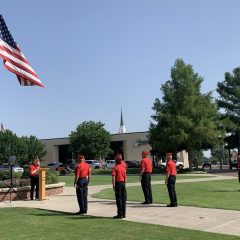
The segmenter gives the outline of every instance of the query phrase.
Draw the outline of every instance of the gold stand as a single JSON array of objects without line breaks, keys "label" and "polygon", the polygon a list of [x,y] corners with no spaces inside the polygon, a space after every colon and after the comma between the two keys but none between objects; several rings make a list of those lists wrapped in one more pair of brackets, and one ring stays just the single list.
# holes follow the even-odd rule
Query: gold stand
[{"label": "gold stand", "polygon": [[46,186],[44,185],[46,185],[45,181],[46,183],[46,170],[47,172],[48,168],[40,168],[39,175],[39,199],[40,201],[45,200],[46,200]]}]

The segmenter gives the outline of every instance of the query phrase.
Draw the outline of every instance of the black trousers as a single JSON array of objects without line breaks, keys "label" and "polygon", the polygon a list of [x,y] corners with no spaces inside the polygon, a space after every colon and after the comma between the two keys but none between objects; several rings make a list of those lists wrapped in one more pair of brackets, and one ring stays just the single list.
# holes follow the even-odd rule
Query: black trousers
[{"label": "black trousers", "polygon": [[126,215],[126,208],[127,194],[125,184],[125,182],[116,182],[115,185],[115,194],[117,209],[117,215],[120,216],[125,217]]},{"label": "black trousers", "polygon": [[147,203],[152,203],[153,201],[152,195],[151,180],[151,174],[147,173],[143,173],[141,181],[141,184],[144,195],[145,201]]},{"label": "black trousers", "polygon": [[238,178],[240,184],[240,171],[238,171]]},{"label": "black trousers", "polygon": [[37,200],[39,197],[39,177],[37,176],[30,176],[31,183],[30,196],[31,200],[33,200],[34,190],[36,186],[36,192],[35,196]]},{"label": "black trousers", "polygon": [[175,206],[176,204],[177,206],[177,197],[175,189],[176,177],[177,176],[172,176],[170,175],[168,179],[167,189],[168,189],[169,196],[170,200],[170,204]]},{"label": "black trousers", "polygon": [[87,179],[83,178],[85,179],[78,179],[77,184],[78,188],[76,188],[76,192],[79,208],[81,213],[87,213],[88,207],[88,203],[87,199],[88,193],[88,183]]}]

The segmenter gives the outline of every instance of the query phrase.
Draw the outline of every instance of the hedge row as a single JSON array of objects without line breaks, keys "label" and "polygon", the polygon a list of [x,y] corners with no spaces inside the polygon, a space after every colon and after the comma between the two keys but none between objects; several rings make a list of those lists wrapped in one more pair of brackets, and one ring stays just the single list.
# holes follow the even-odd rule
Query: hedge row
[{"label": "hedge row", "polygon": [[[13,187],[29,186],[30,184],[30,178],[28,169],[27,169],[22,173],[17,173],[13,172]],[[10,175],[10,171],[8,170],[3,170],[5,171],[0,171],[0,188],[4,188],[9,187],[11,182]],[[59,182],[58,173],[57,171],[48,170],[46,173],[46,184],[52,184],[57,183]]]}]

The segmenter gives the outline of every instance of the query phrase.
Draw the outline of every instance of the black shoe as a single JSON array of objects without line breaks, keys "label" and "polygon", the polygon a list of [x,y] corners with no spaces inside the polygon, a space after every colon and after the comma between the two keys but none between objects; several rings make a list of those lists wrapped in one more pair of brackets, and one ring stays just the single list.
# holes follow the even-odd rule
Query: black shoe
[{"label": "black shoe", "polygon": [[112,218],[119,219],[123,219],[123,216],[119,215],[117,215]]},{"label": "black shoe", "polygon": [[167,207],[174,207],[176,206],[172,204],[168,204]]},{"label": "black shoe", "polygon": [[144,201],[146,202],[142,202],[142,204],[149,204],[151,203]]},{"label": "black shoe", "polygon": [[126,215],[123,215],[123,218],[126,218]]}]

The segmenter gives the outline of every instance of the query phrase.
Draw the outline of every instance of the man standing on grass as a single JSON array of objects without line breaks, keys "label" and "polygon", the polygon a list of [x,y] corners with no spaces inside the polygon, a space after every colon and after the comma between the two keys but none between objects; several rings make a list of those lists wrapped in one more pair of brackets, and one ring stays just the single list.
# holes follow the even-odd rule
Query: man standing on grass
[{"label": "man standing on grass", "polygon": [[85,162],[85,158],[83,155],[79,155],[78,158],[78,164],[75,170],[75,175],[74,186],[76,189],[76,193],[80,211],[76,213],[76,215],[85,214],[87,213],[88,205],[87,197],[88,193],[88,185],[90,180],[91,174],[91,169],[88,163]]},{"label": "man standing on grass", "polygon": [[172,157],[172,153],[166,153],[166,158],[167,162],[166,167],[166,176],[165,183],[167,186],[168,191],[170,200],[170,204],[166,206],[169,207],[176,207],[178,206],[177,201],[177,197],[175,189],[176,177],[177,171],[176,164],[173,160]]},{"label": "man standing on grass", "polygon": [[115,191],[115,195],[117,208],[117,215],[113,217],[119,219],[126,218],[126,202],[127,198],[126,187],[126,182],[127,178],[126,171],[126,167],[123,163],[122,165],[122,156],[119,154],[118,153],[115,157],[116,165],[113,169],[112,172],[112,180],[113,190]]},{"label": "man standing on grass", "polygon": [[153,202],[152,194],[151,181],[152,165],[151,161],[148,157],[149,153],[148,151],[142,151],[142,159],[140,163],[140,179],[142,188],[144,195],[145,201],[141,204],[152,204]]}]

